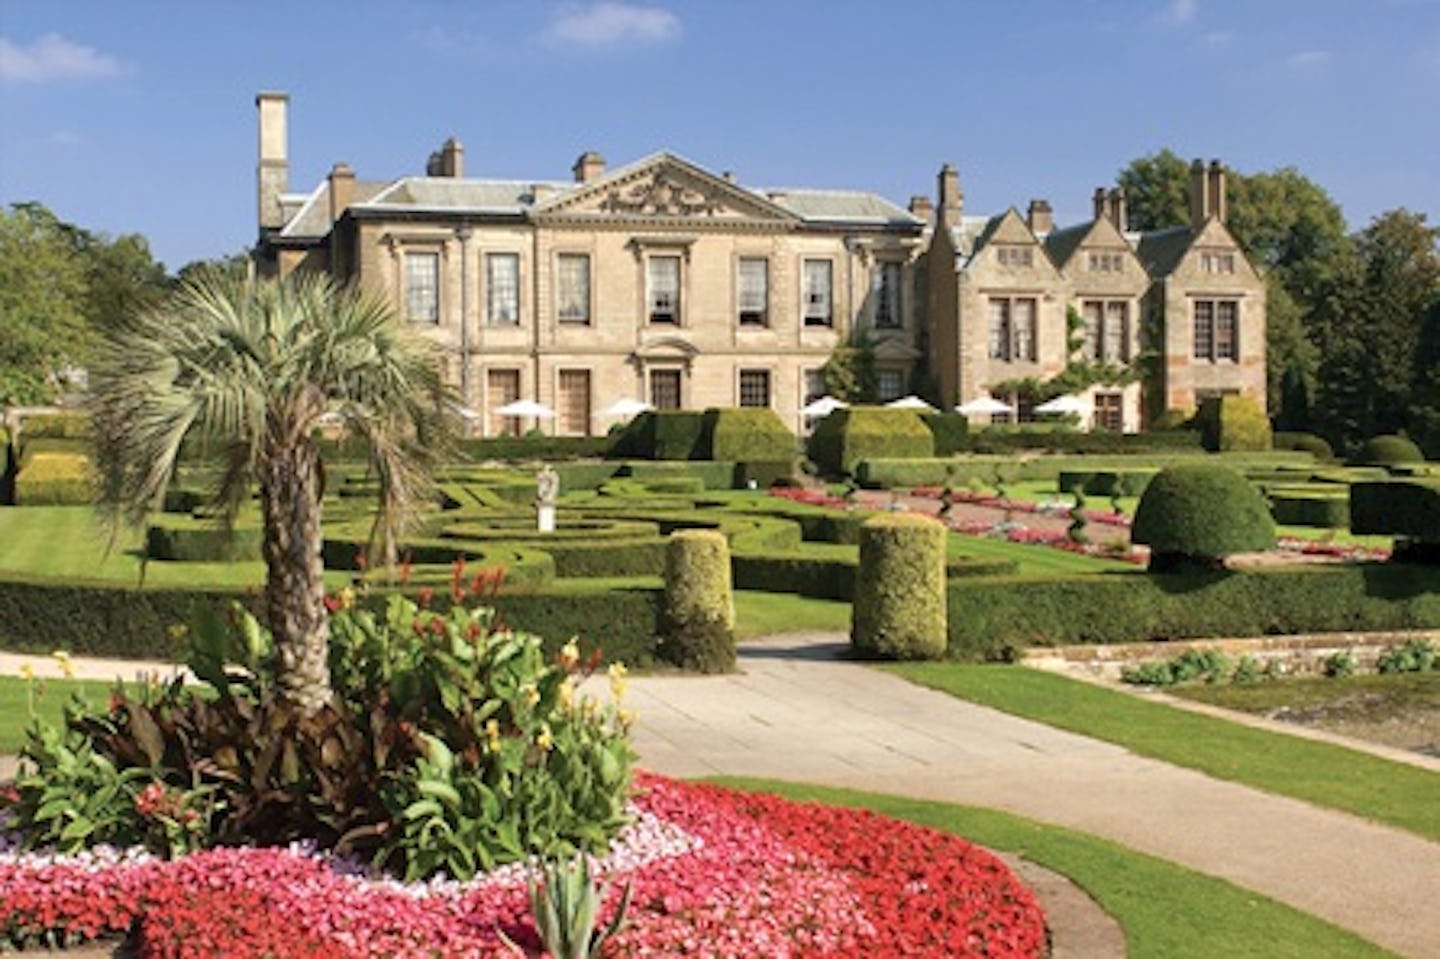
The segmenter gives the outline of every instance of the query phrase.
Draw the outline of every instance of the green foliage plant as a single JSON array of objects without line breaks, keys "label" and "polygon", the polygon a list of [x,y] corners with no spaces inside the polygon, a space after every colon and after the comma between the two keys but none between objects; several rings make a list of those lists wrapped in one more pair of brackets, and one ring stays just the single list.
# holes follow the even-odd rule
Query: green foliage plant
[{"label": "green foliage plant", "polygon": [[[580,854],[572,859],[547,859],[540,864],[541,880],[538,884],[533,877],[527,882],[531,912],[543,949],[553,959],[600,959],[605,942],[622,928],[631,898],[632,886],[627,882],[612,919],[602,929],[598,924],[607,887],[593,876],[588,858]],[[510,947],[520,956],[529,954],[511,942]]]},{"label": "green foliage plant", "polygon": [[[1165,686],[1197,681],[1216,683],[1231,675],[1229,660],[1221,651],[1213,649],[1191,649],[1164,661],[1143,663],[1123,669],[1121,675],[1123,681],[1134,684]],[[1258,667],[1253,670],[1258,675]],[[1247,667],[1247,673],[1253,671]]]},{"label": "green foliage plant", "polygon": [[1269,420],[1258,402],[1251,397],[1226,395],[1206,399],[1200,406],[1197,418],[1204,447],[1211,452],[1261,451],[1272,449],[1272,433]]},{"label": "green foliage plant", "polygon": [[1163,469],[1148,485],[1137,508],[1132,529],[1132,541],[1152,547],[1151,571],[1166,571],[1190,565],[1217,566],[1230,554],[1275,547],[1274,523],[1265,500],[1254,487],[1234,471],[1225,467],[1202,464]]},{"label": "green foliage plant", "polygon": [[665,601],[659,655],[675,665],[708,673],[728,671],[734,667],[734,605],[729,542],[724,533],[714,530],[684,529],[672,532],[667,546],[665,569]]},{"label": "green foliage plant", "polygon": [[334,698],[317,711],[303,711],[284,697],[273,664],[275,639],[251,614],[235,606],[228,616],[201,617],[191,634],[189,666],[206,688],[199,692],[176,681],[132,697],[117,689],[104,709],[76,709],[62,730],[36,725],[22,754],[35,773],[19,781],[13,821],[27,849],[58,842],[71,849],[101,841],[141,843],[169,855],[197,846],[243,842],[270,844],[306,839],[343,854],[364,856],[412,880],[442,873],[461,880],[503,863],[539,856],[602,851],[625,821],[630,779],[629,715],[622,711],[624,667],[611,666],[613,704],[604,706],[576,694],[580,653],[572,642],[548,663],[538,637],[503,628],[490,608],[467,604],[469,589],[458,566],[449,609],[441,613],[395,593],[380,613],[357,605],[348,589],[331,598]]},{"label": "green foliage plant", "polygon": [[1399,646],[1390,648],[1384,651],[1377,660],[1377,671],[1381,673],[1408,673],[1423,672],[1440,667],[1440,652],[1431,641],[1411,638]]},{"label": "green foliage plant", "polygon": [[1323,661],[1321,670],[1323,675],[1330,678],[1344,678],[1354,675],[1357,665],[1354,655],[1348,651],[1340,651],[1330,655]]},{"label": "green foliage plant", "polygon": [[946,527],[930,517],[902,514],[876,515],[861,526],[859,568],[856,581],[851,638],[852,647],[863,656],[890,659],[940,659],[946,651],[945,563]]},{"label": "green foliage plant", "polygon": [[1085,486],[1081,484],[1072,490],[1074,502],[1069,514],[1071,521],[1067,529],[1067,536],[1070,541],[1079,544],[1089,543],[1090,538],[1087,532],[1088,520],[1085,514]]}]

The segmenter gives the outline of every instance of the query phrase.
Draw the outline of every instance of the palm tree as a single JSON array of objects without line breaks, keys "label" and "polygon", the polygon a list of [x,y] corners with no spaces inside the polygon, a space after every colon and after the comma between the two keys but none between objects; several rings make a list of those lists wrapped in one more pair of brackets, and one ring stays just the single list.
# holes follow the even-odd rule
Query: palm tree
[{"label": "palm tree", "polygon": [[381,489],[372,546],[379,537],[391,561],[397,536],[423,496],[446,404],[432,348],[398,320],[392,307],[378,295],[309,275],[261,282],[213,273],[185,281],[169,300],[108,335],[90,376],[103,504],[110,519],[139,525],[162,502],[186,437],[196,435],[225,449],[225,467],[214,486],[215,502],[228,526],[258,481],[267,577],[264,592],[265,617],[274,636],[277,683],[282,696],[308,715],[331,699],[321,545],[322,462],[313,433],[322,414],[337,414],[351,433],[364,439]]}]

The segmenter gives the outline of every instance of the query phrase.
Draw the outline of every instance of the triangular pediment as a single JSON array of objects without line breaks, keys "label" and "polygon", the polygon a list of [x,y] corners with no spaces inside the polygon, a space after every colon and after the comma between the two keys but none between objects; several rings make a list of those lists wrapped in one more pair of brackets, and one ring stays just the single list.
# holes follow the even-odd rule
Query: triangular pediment
[{"label": "triangular pediment", "polygon": [[771,201],[670,153],[661,153],[615,171],[593,182],[538,205],[534,213],[541,218],[613,219],[682,222],[688,225],[710,223],[718,224],[763,221],[779,224],[797,223],[799,218]]},{"label": "triangular pediment", "polygon": [[1064,269],[1077,258],[1079,252],[1119,252],[1134,263],[1137,269],[1143,270],[1139,259],[1130,243],[1113,222],[1109,218],[1101,217],[1091,223],[1076,247],[1066,261],[1056,265]]},{"label": "triangular pediment", "polygon": [[1036,238],[1018,212],[1012,206],[1002,217],[989,238],[989,242],[996,242],[1010,244],[1039,245]]},{"label": "triangular pediment", "polygon": [[1237,274],[1259,280],[1259,275],[1228,228],[1216,217],[1211,217],[1193,238],[1182,258],[1182,262],[1186,267],[1195,268],[1195,260],[1203,254],[1217,251],[1233,253],[1235,258],[1235,267]]},{"label": "triangular pediment", "polygon": [[884,337],[875,341],[872,347],[872,351],[876,359],[882,361],[912,361],[920,357],[920,353],[911,345],[900,337]]}]

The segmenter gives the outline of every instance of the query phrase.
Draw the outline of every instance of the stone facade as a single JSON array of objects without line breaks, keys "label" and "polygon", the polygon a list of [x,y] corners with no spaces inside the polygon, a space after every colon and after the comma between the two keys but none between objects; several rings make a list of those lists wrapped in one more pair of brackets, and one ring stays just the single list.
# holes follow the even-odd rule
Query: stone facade
[{"label": "stone facade", "polygon": [[[601,434],[615,421],[602,410],[622,398],[685,408],[766,404],[803,431],[802,405],[821,394],[820,371],[836,347],[863,336],[873,345],[882,401],[921,389],[948,408],[1021,378],[1053,378],[1072,360],[1070,315],[1091,335],[1076,356],[1124,368],[1153,351],[1147,380],[1088,390],[1097,425],[1135,431],[1164,409],[1193,407],[1206,393],[1239,391],[1264,402],[1264,285],[1224,227],[1223,172],[1198,167],[1192,224],[1152,235],[1126,231],[1123,194],[1097,190],[1093,220],[1056,231],[1046,203],[987,217],[964,216],[958,173],[948,164],[939,175],[937,204],[916,196],[907,210],[865,192],[751,188],[667,152],[609,171],[599,153],[584,152],[566,181],[506,181],[466,177],[463,147],[452,138],[428,158],[424,175],[368,181],[340,162],[311,193],[289,194],[285,93],[258,96],[259,128],[257,271],[267,277],[314,269],[385,292],[408,319],[441,344],[446,378],[455,386],[474,432],[488,436],[534,426],[563,435]],[[559,413],[548,422],[499,417],[494,410],[516,399],[534,399]]]}]

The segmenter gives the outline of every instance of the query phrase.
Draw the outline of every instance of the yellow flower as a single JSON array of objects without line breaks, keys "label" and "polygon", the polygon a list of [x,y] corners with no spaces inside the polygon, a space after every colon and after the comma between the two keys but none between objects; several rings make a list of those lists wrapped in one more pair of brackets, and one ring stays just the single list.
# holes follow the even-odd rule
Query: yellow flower
[{"label": "yellow flower", "polygon": [[527,705],[533,707],[539,701],[540,697],[538,690],[534,684],[527,684],[522,687],[521,691]]},{"label": "yellow flower", "polygon": [[536,744],[543,750],[548,751],[553,748],[553,740],[551,732],[548,726],[542,726],[541,730],[536,739]]},{"label": "yellow flower", "polygon": [[568,670],[574,667],[579,662],[579,652],[578,645],[573,638],[563,646],[559,656],[562,667]]},{"label": "yellow flower", "polygon": [[567,676],[560,685],[558,691],[558,697],[560,705],[565,708],[569,708],[573,705],[575,689],[573,678]]},{"label": "yellow flower", "polygon": [[633,710],[623,709],[619,711],[618,718],[619,723],[622,729],[628,730],[634,723],[636,718],[636,714]]},{"label": "yellow flower", "polygon": [[338,597],[341,609],[348,609],[353,608],[356,594],[353,588],[348,586],[341,589],[338,594]]},{"label": "yellow flower", "polygon": [[185,638],[188,633],[188,627],[182,623],[172,623],[167,629],[167,635],[173,641],[177,642]]},{"label": "yellow flower", "polygon": [[63,650],[55,650],[51,655],[59,667],[64,677],[71,678],[74,676],[74,667],[70,657],[69,653]]},{"label": "yellow flower", "polygon": [[607,671],[609,678],[612,695],[617,702],[623,698],[627,687],[626,677],[628,672],[623,664],[618,662],[612,664]]},{"label": "yellow flower", "polygon": [[20,670],[21,677],[28,682],[34,680],[35,676],[34,670],[32,666],[29,662],[26,662],[21,665]]},{"label": "yellow flower", "polygon": [[491,750],[497,750],[500,746],[500,729],[498,721],[494,719],[490,719],[485,723],[485,728],[488,739],[488,745]]}]

